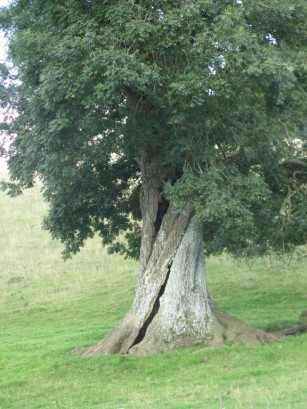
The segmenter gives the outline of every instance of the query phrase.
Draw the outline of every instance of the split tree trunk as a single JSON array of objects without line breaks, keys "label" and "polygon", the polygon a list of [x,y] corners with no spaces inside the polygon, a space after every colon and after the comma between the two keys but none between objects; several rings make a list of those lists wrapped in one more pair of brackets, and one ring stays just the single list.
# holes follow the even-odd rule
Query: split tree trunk
[{"label": "split tree trunk", "polygon": [[88,349],[86,355],[123,353],[121,354],[144,354],[163,352],[188,346],[203,344],[210,346],[218,346],[224,344],[226,340],[235,344],[257,344],[269,339],[264,332],[250,328],[245,324],[220,310],[210,296],[205,279],[204,247],[203,242],[203,226],[192,221],[193,212],[191,208],[184,214],[176,214],[170,205],[163,204],[163,210],[161,215],[161,186],[164,175],[163,170],[158,164],[139,160],[143,178],[143,185],[141,195],[141,205],[143,220],[141,251],[138,278],[134,303],[125,318],[98,344]]}]

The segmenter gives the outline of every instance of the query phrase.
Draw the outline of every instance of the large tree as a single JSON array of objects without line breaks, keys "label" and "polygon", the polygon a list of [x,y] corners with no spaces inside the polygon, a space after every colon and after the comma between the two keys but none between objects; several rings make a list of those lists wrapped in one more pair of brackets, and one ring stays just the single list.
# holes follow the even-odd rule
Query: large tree
[{"label": "large tree", "polygon": [[65,255],[78,251],[86,239],[98,232],[108,249],[140,258],[135,299],[130,311],[112,332],[88,353],[147,353],[203,343],[218,345],[228,338],[238,343],[261,342],[267,338],[263,332],[253,329],[219,309],[207,288],[204,272],[204,243],[207,255],[227,251],[238,256],[250,256],[288,250],[307,241],[307,142],[304,133],[304,96],[306,84],[306,6],[304,1],[273,0],[269,1],[152,0],[15,0],[10,7],[1,11],[1,26],[7,33],[14,80],[6,81],[7,70],[2,69],[2,95],[11,115],[7,131],[10,144],[7,154],[12,182],[3,185],[13,195],[33,185],[38,175],[43,184],[43,193],[51,208],[43,226],[66,245]]}]

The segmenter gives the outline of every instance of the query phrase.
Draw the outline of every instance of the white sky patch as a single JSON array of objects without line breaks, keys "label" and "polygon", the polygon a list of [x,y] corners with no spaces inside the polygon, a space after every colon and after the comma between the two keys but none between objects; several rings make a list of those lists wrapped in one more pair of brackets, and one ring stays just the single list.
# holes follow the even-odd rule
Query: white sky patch
[{"label": "white sky patch", "polygon": [[[4,33],[0,31],[0,63],[2,63],[5,61],[6,55],[6,41],[4,35]],[[12,1],[13,0],[0,0],[0,7],[5,7],[9,5]]]},{"label": "white sky patch", "polygon": [[0,0],[0,7],[4,7],[8,5],[13,1],[11,0]]},{"label": "white sky patch", "polygon": [[276,45],[277,43],[277,41],[271,33],[270,33],[266,35],[267,40],[268,40],[270,45]]},{"label": "white sky patch", "polygon": [[[6,60],[6,40],[3,32],[0,31],[0,63],[4,63]],[[0,0],[0,7],[5,7],[9,5],[12,1],[13,0]],[[3,158],[0,158],[0,170],[4,170],[3,169],[5,166],[5,162]],[[0,133],[0,141],[2,141],[4,137],[5,136]],[[2,120],[2,116],[0,111],[0,121]]]},{"label": "white sky patch", "polygon": [[6,59],[6,41],[3,32],[0,32],[0,63],[4,63]]}]

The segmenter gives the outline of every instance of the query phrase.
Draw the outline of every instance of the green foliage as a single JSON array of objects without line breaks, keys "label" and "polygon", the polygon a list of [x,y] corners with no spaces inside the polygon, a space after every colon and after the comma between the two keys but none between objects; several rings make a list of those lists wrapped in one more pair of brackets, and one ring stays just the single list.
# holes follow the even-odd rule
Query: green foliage
[{"label": "green foliage", "polygon": [[237,255],[241,255],[245,252],[265,253],[267,243],[265,239],[265,232],[272,229],[271,192],[260,176],[255,171],[247,175],[242,175],[237,168],[229,167],[216,169],[212,167],[198,175],[186,172],[184,176],[173,188],[169,189],[169,195],[177,198],[177,206],[180,206],[179,210],[183,211],[189,197],[195,205],[196,219],[203,222],[205,227],[204,234],[207,254],[221,252],[225,249]]},{"label": "green foliage", "polygon": [[[14,66],[15,81],[2,85],[3,103],[16,112],[8,131],[12,142],[8,153],[11,178],[19,185],[11,192],[32,186],[37,174],[44,183],[44,194],[51,206],[44,226],[65,243],[67,254],[76,252],[97,230],[107,245],[129,229],[127,244],[115,243],[111,249],[135,255],[138,239],[140,211],[137,199],[140,175],[135,159],[142,154],[164,167],[174,186],[169,194],[181,209],[187,204],[195,206],[197,219],[204,221],[209,252],[220,252],[225,249],[236,254],[265,253],[273,248],[285,250],[306,241],[306,170],[305,166],[281,165],[289,159],[299,159],[306,164],[306,108],[304,101],[306,90],[306,38],[305,34],[306,6],[304,1],[277,0],[272,2],[196,0],[192,1],[124,1],[110,2],[75,0],[56,2],[49,0],[17,0],[0,13],[0,24],[8,32],[10,56]],[[283,210],[290,199],[286,218]]]}]

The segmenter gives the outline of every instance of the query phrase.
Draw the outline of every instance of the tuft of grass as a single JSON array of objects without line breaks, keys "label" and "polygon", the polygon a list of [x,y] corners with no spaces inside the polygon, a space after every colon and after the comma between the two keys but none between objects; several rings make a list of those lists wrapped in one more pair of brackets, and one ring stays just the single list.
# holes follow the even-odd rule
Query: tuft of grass
[{"label": "tuft of grass", "polygon": [[[85,358],[82,354],[86,346],[96,343],[121,319],[129,308],[133,299],[137,265],[134,261],[107,254],[97,237],[89,242],[82,251],[71,260],[62,262],[60,244],[51,240],[47,232],[41,231],[41,221],[46,210],[38,186],[14,200],[0,193],[0,245],[1,257],[0,282],[0,409],[185,409],[219,409],[222,402],[224,409],[250,408],[265,409],[305,409],[307,405],[307,334],[284,338],[282,342],[256,347],[234,347],[225,345],[222,349],[197,352],[198,348],[190,348],[171,353],[144,357],[122,356],[105,356]],[[306,262],[295,262],[289,266],[280,261],[256,260],[252,265],[240,264],[227,257],[209,258],[207,265],[207,277],[213,295],[224,309],[255,327],[272,330],[305,321],[299,314],[307,308],[307,287]]]}]

